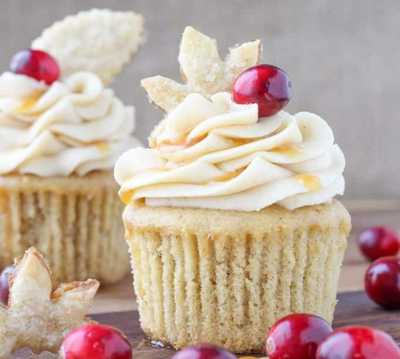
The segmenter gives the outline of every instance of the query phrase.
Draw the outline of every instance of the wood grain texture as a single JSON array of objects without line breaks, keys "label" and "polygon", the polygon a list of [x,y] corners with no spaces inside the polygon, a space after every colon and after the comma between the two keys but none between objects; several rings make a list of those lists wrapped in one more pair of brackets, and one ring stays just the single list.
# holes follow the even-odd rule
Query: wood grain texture
[{"label": "wood grain texture", "polygon": [[[343,293],[339,295],[339,301],[335,315],[334,327],[341,327],[347,325],[368,325],[385,331],[394,337],[398,344],[400,344],[400,311],[385,311],[379,308],[367,298],[365,294],[361,292],[351,292],[349,293]],[[97,321],[115,326],[124,331],[134,345],[135,359],[145,359],[149,358],[156,359],[164,359],[171,358],[174,352],[172,349],[152,347],[145,339],[139,325],[138,314],[135,310],[130,312],[110,313],[95,315],[92,317]]]},{"label": "wood grain texture", "polygon": [[[335,315],[334,326],[336,328],[348,325],[363,325],[372,326],[391,334],[396,341],[400,346],[400,311],[385,311],[377,307],[374,303],[369,300],[363,292],[347,292],[339,295],[338,302]],[[138,315],[137,311],[124,311],[126,312],[95,314],[92,318],[104,324],[112,325],[124,331],[133,345],[135,359],[170,359],[176,351],[168,348],[157,348],[150,345],[145,339],[139,325]],[[12,359],[27,359],[38,358],[32,356],[29,350],[23,350],[13,355]],[[44,352],[39,358],[42,359],[55,359],[58,357]]]}]

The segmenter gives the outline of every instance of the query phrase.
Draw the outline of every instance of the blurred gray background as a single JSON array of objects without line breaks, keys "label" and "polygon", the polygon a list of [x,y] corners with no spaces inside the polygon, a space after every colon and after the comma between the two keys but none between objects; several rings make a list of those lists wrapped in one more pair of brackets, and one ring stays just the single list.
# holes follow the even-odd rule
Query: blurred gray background
[{"label": "blurred gray background", "polygon": [[141,78],[157,73],[178,78],[177,54],[181,32],[186,25],[191,25],[219,40],[222,55],[233,44],[260,38],[264,41],[264,50],[263,62],[278,65],[288,72],[293,83],[294,97],[289,106],[291,112],[306,110],[318,113],[326,119],[334,129],[337,141],[342,146],[347,158],[347,199],[400,199],[400,147],[399,143],[400,121],[399,115],[400,105],[400,0],[330,0],[245,0],[96,0],[0,0],[0,71],[5,71],[12,55],[19,50],[28,47],[32,39],[39,35],[43,29],[54,22],[78,11],[95,7],[137,11],[146,17],[147,42],[131,64],[113,84],[118,95],[127,103],[136,105],[137,111],[137,133],[143,141],[156,122],[160,120],[162,114],[148,104],[145,94],[138,84]]}]

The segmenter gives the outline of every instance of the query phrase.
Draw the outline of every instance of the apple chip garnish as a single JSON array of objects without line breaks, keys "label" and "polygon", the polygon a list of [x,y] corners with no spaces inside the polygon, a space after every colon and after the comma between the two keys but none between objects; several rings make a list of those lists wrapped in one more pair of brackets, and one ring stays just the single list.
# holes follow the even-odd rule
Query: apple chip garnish
[{"label": "apple chip garnish", "polygon": [[102,79],[105,84],[109,84],[122,69],[125,64],[129,62],[132,56],[144,42],[144,20],[142,16],[133,12],[116,12],[106,9],[93,9],[93,10],[81,12],[76,15],[68,16],[64,20],[57,22],[44,31],[40,37],[33,41],[32,48],[46,51],[56,58],[61,68],[61,73],[64,77],[79,71],[88,71],[96,73]]},{"label": "apple chip garnish", "polygon": [[8,358],[11,353],[25,347],[31,348],[33,352],[38,353],[45,351],[57,352],[64,336],[72,329],[77,327],[88,321],[86,314],[99,286],[99,282],[92,279],[82,282],[75,282],[54,286],[52,281],[50,269],[42,256],[35,248],[30,248],[16,265],[16,270],[10,281],[10,290],[8,306],[0,305],[0,358]]},{"label": "apple chip garnish", "polygon": [[168,78],[161,76],[155,76],[143,79],[141,82],[149,97],[151,102],[167,112],[173,109],[190,93],[194,92],[209,96],[221,91],[230,91],[234,80],[241,72],[250,67],[256,65],[259,61],[261,50],[261,46],[259,40],[242,44],[231,49],[225,60],[222,60],[218,52],[217,43],[215,39],[210,38],[191,27],[186,27],[182,37],[179,56],[178,58],[184,83],[184,85]]}]

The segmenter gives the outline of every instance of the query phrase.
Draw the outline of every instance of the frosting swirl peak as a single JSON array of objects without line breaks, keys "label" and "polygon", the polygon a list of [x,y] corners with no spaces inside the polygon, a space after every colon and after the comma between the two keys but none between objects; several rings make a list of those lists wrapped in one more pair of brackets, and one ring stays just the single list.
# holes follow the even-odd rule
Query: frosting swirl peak
[{"label": "frosting swirl peak", "polygon": [[23,75],[6,72],[0,76],[0,153],[0,175],[16,173],[43,176],[67,176],[72,174],[83,175],[94,170],[111,169],[119,155],[124,151],[138,143],[132,136],[134,125],[134,114],[133,107],[126,107],[115,96],[112,90],[105,88],[101,80],[96,74],[88,72],[78,72],[61,81],[56,81],[50,86]]},{"label": "frosting swirl peak", "polygon": [[345,186],[343,175],[345,161],[342,151],[334,142],[334,136],[328,124],[320,117],[312,113],[302,112],[292,115],[282,111],[273,116],[259,120],[257,104],[240,105],[233,102],[229,93],[219,92],[209,98],[197,93],[189,94],[177,107],[170,112],[154,131],[150,138],[150,149],[136,148],[127,152],[119,159],[115,168],[115,178],[121,186],[120,194],[125,203],[137,205],[144,202],[150,206],[168,206],[210,208],[230,210],[256,211],[275,204],[291,209],[328,202],[337,194],[342,194]]}]

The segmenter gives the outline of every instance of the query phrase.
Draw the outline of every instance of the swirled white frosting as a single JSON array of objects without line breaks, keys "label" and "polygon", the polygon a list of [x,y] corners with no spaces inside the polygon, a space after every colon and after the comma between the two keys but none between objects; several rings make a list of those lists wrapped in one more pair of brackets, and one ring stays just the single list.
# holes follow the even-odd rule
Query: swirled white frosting
[{"label": "swirled white frosting", "polygon": [[83,175],[95,170],[111,170],[118,157],[129,148],[139,144],[132,136],[134,128],[134,109],[123,105],[110,89],[106,89],[97,75],[87,72],[75,73],[62,81],[58,81],[49,86],[23,75],[6,72],[0,76],[0,175],[16,173],[21,174],[32,174],[40,176],[67,176],[72,174]]},{"label": "swirled white frosting", "polygon": [[165,206],[210,208],[231,210],[256,211],[275,204],[291,209],[328,202],[336,195],[343,193],[345,185],[343,175],[345,161],[342,151],[334,142],[334,136],[328,124],[320,117],[312,113],[302,112],[292,115],[282,111],[273,116],[259,120],[257,104],[241,105],[234,103],[229,93],[218,93],[208,99],[198,94],[190,94],[157,126],[150,139],[150,149],[136,148],[127,152],[118,160],[115,170],[115,178],[121,186],[120,193],[124,202],[139,205],[144,202],[149,206]]}]

